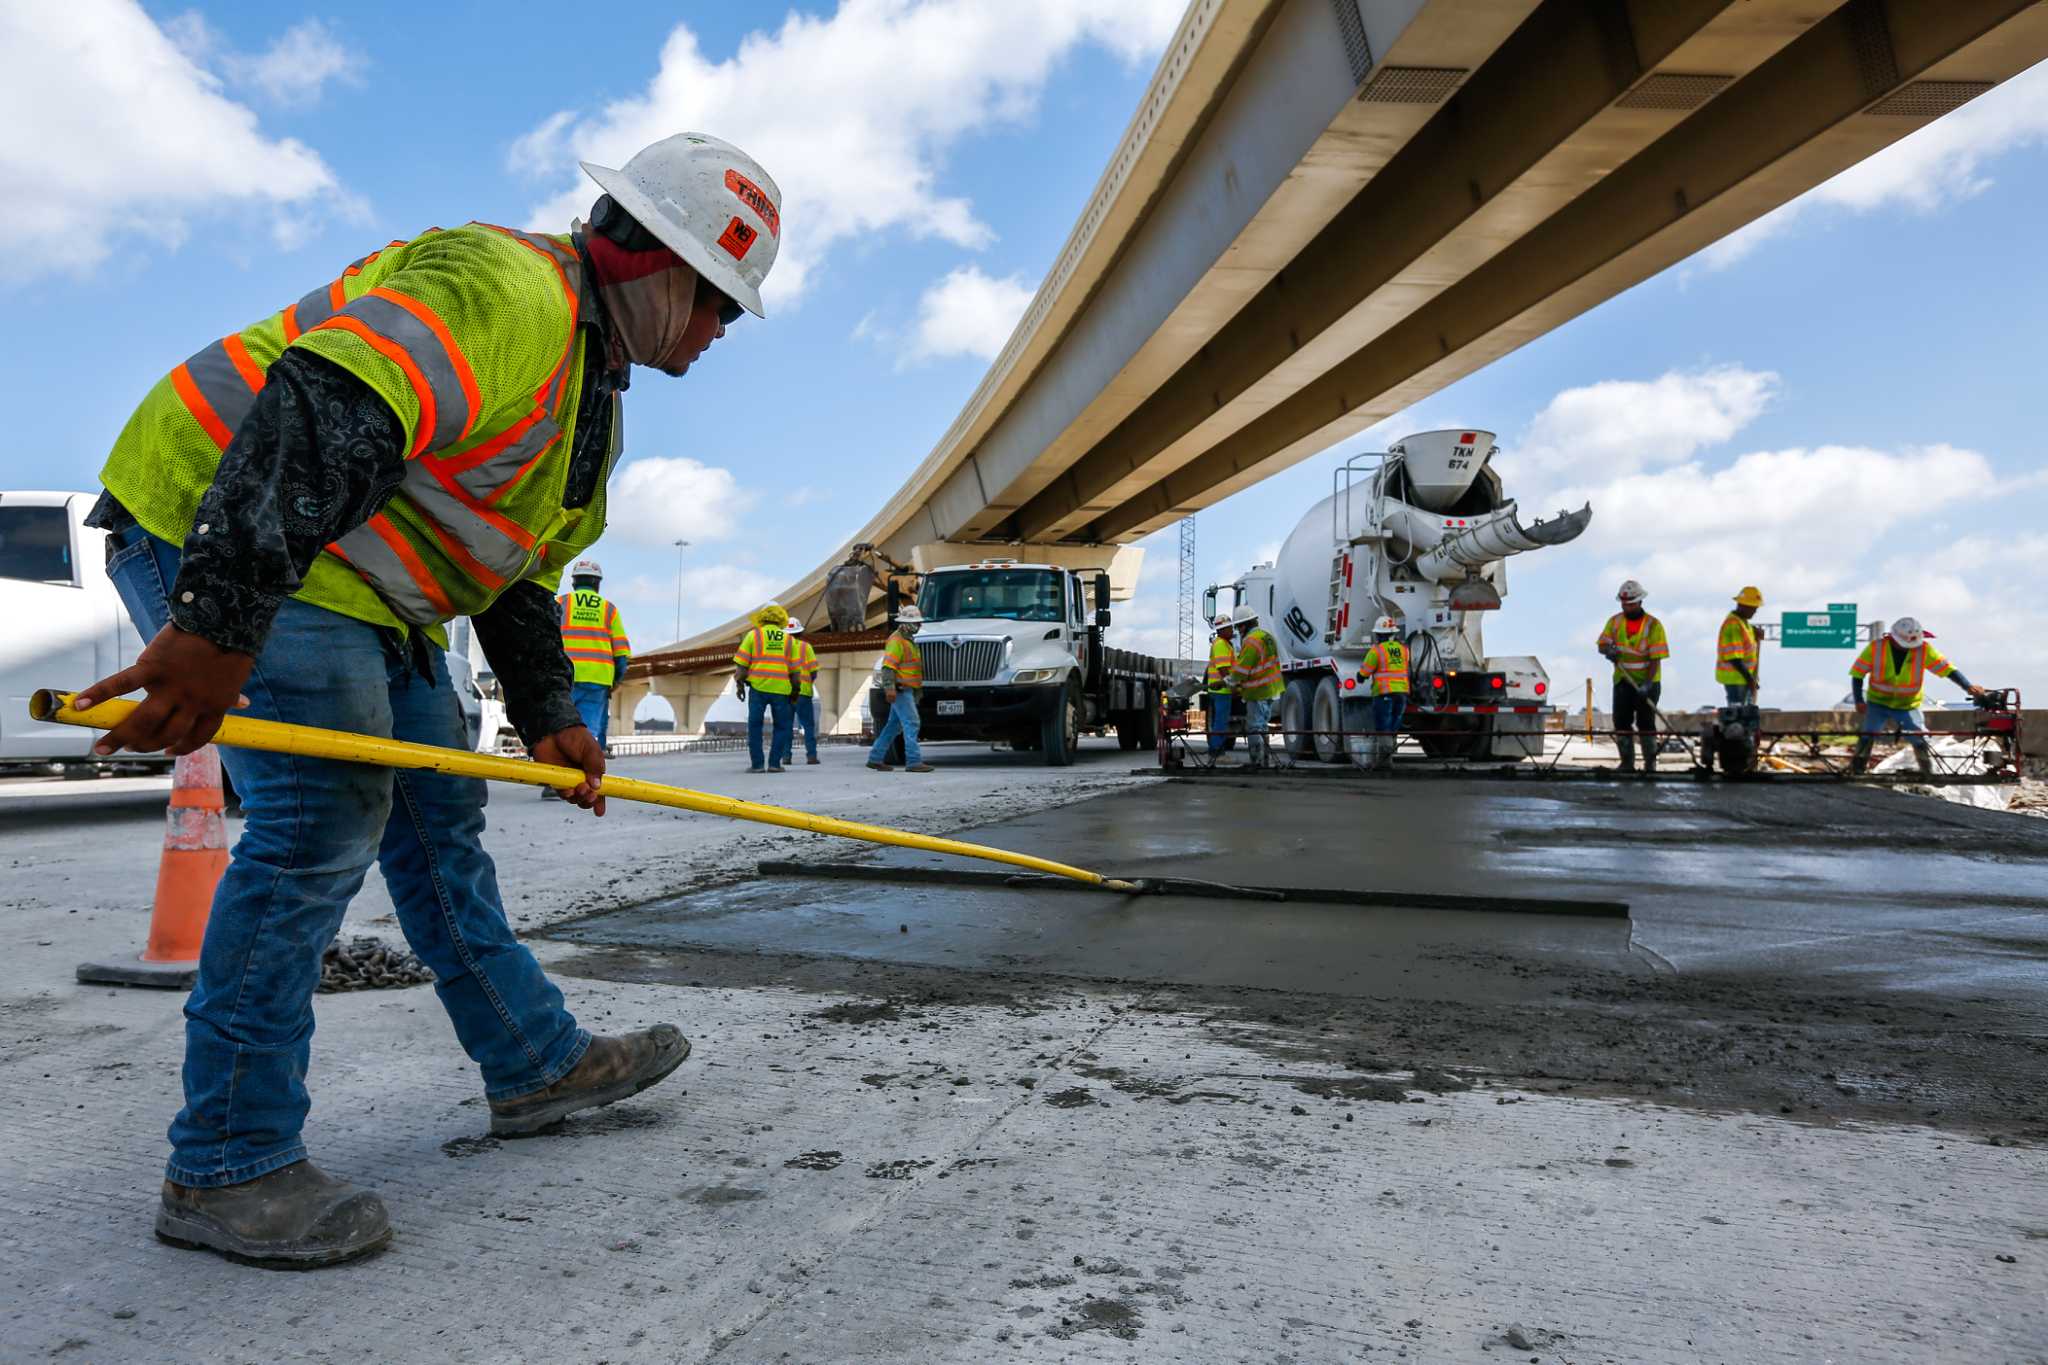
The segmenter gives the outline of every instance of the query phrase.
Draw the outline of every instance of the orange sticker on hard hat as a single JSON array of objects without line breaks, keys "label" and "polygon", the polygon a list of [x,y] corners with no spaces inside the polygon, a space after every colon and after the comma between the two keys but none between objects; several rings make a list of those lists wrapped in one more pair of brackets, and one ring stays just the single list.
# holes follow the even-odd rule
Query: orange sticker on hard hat
[{"label": "orange sticker on hard hat", "polygon": [[725,173],[724,182],[727,188],[744,202],[762,219],[772,236],[779,238],[779,214],[774,204],[762,190],[735,170],[728,168]]},{"label": "orange sticker on hard hat", "polygon": [[758,232],[738,217],[731,218],[725,230],[718,239],[718,245],[726,250],[736,259],[743,259],[758,237]]}]

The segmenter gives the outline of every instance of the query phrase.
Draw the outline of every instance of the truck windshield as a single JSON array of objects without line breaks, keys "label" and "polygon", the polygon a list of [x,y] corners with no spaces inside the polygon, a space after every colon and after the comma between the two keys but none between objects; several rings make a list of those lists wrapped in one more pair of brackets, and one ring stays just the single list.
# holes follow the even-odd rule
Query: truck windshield
[{"label": "truck windshield", "polygon": [[74,582],[71,554],[68,513],[64,507],[21,506],[0,506],[0,578],[69,585]]},{"label": "truck windshield", "polygon": [[987,618],[1055,622],[1063,620],[1063,597],[1061,575],[1047,570],[962,570],[928,574],[919,597],[919,608],[927,620]]}]

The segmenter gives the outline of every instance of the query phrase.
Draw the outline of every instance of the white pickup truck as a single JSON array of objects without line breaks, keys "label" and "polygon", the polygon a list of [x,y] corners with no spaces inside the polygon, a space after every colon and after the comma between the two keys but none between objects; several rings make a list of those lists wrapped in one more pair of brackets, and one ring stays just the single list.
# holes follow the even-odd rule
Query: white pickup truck
[{"label": "white pickup truck", "polygon": [[[74,726],[31,720],[28,699],[38,687],[81,688],[132,663],[143,644],[105,570],[105,533],[83,524],[98,496],[94,492],[0,491],[0,658],[0,769],[16,764],[61,765],[89,776],[88,768],[105,766],[90,753],[93,732]],[[450,671],[473,747],[496,748],[502,735],[502,705],[486,696],[477,683],[466,622],[456,622],[451,632]],[[122,762],[151,761],[151,757],[123,754]]]}]

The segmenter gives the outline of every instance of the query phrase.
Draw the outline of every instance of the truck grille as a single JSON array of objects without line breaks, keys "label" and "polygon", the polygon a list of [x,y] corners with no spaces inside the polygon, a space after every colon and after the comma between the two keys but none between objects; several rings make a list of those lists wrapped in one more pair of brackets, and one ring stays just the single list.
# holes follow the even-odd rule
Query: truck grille
[{"label": "truck grille", "polygon": [[969,639],[956,641],[934,641],[920,645],[926,682],[948,683],[992,681],[998,672],[1003,657],[1003,641],[999,639]]}]

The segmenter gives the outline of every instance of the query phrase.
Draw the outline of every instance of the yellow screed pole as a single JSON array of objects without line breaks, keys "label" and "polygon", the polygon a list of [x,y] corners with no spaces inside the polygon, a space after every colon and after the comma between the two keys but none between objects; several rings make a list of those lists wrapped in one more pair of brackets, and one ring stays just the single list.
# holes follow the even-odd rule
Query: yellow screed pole
[{"label": "yellow screed pole", "polygon": [[[460,776],[568,790],[585,781],[585,773],[573,768],[306,726],[231,716],[223,721],[212,742],[227,746],[407,769],[429,770]],[[1092,871],[1029,855],[607,774],[600,789],[607,799],[633,801],[876,843],[1004,863],[1127,893],[1140,890],[1136,884],[1109,878]],[[139,703],[126,699],[110,699],[82,713],[70,708],[71,693],[41,689],[29,700],[32,718],[107,730],[124,721]]]}]

